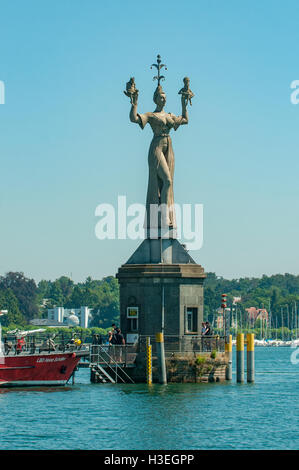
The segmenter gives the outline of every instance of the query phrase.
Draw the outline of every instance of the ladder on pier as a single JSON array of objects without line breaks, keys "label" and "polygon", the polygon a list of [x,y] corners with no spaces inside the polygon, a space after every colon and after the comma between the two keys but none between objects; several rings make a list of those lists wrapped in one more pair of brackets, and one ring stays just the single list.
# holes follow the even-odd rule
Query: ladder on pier
[{"label": "ladder on pier", "polygon": [[90,363],[89,367],[99,383],[105,383],[109,382],[114,384],[119,382],[126,383],[134,383],[133,379],[128,375],[124,369],[126,365],[126,362],[124,362],[120,359],[122,355],[118,352],[117,357],[114,353],[110,354],[107,349],[101,345],[91,345],[90,352]]},{"label": "ladder on pier", "polygon": [[95,375],[100,383],[105,383],[109,382],[112,383],[116,383],[114,379],[108,374],[102,366],[98,364],[94,364],[92,367],[92,371]]}]

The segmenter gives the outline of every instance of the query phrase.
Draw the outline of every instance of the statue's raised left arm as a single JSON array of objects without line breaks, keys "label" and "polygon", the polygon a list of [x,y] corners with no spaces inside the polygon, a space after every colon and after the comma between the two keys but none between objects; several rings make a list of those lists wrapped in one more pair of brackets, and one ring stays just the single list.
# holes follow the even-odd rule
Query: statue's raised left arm
[{"label": "statue's raised left arm", "polygon": [[181,98],[182,108],[182,114],[181,125],[186,124],[188,124],[188,117],[187,104],[188,100],[187,99],[183,94]]}]

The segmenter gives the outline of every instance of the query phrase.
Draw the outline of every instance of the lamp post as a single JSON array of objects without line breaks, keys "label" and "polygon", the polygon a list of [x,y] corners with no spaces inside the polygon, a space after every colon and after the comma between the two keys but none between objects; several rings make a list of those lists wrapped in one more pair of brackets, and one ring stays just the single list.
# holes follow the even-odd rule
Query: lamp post
[{"label": "lamp post", "polygon": [[226,319],[225,310],[227,307],[227,294],[222,294],[222,301],[221,306],[223,310],[223,329],[225,340],[226,343],[226,338],[227,334],[226,329]]}]

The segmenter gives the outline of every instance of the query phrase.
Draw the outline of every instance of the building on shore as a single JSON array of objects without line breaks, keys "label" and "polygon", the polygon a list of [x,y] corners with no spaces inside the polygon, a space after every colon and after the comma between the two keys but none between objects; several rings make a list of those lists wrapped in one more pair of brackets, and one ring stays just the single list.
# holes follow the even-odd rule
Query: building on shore
[{"label": "building on shore", "polygon": [[91,309],[86,306],[82,306],[79,308],[72,308],[56,307],[48,310],[48,318],[38,319],[34,319],[30,321],[31,324],[37,326],[79,326],[83,328],[88,328],[91,317]]},{"label": "building on shore", "polygon": [[256,321],[260,321],[258,320],[265,322],[268,326],[269,320],[269,315],[267,310],[263,308],[261,309],[256,309],[255,307],[251,307],[246,309],[247,314],[247,318],[249,325],[253,327],[255,325]]}]

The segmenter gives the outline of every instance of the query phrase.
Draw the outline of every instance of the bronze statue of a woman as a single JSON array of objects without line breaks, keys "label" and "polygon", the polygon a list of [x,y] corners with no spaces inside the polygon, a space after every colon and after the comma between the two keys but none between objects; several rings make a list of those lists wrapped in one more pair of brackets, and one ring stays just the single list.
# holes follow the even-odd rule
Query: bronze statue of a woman
[{"label": "bronze statue of a woman", "polygon": [[132,104],[130,114],[130,121],[139,124],[142,130],[148,122],[153,130],[154,135],[150,146],[148,155],[149,175],[146,205],[147,217],[147,229],[154,228],[150,215],[150,208],[152,204],[166,208],[166,210],[161,212],[161,227],[172,229],[176,227],[174,207],[173,181],[174,173],[174,156],[171,139],[169,134],[171,129],[177,130],[179,126],[188,123],[188,116],[187,109],[188,97],[183,93],[181,97],[182,107],[182,112],[181,116],[177,116],[171,113],[166,113],[164,109],[166,102],[166,95],[160,84],[160,80],[165,79],[160,74],[160,69],[165,65],[161,63],[160,56],[158,56],[158,65],[153,64],[158,70],[158,76],[153,78],[158,80],[158,85],[154,93],[153,100],[156,105],[155,111],[143,114],[137,113],[138,95],[138,91],[134,92],[130,95]]}]

